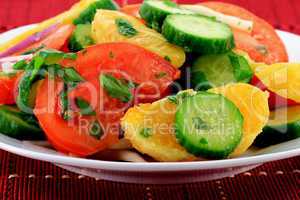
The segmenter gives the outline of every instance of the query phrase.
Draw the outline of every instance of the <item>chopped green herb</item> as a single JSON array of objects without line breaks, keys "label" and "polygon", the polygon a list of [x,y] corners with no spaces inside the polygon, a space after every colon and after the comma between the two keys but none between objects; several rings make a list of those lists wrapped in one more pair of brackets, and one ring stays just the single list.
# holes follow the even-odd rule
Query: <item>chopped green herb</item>
[{"label": "chopped green herb", "polygon": [[80,82],[84,81],[83,77],[79,75],[77,71],[73,68],[69,67],[70,68],[65,68],[64,71],[65,75],[64,73],[64,80],[67,82]]},{"label": "chopped green herb", "polygon": [[87,53],[87,49],[83,49],[81,52],[83,56],[84,55]]},{"label": "chopped green herb", "polygon": [[94,137],[99,140],[103,136],[104,132],[102,127],[98,121],[94,121],[91,125],[89,131],[90,135]]},{"label": "chopped green herb", "polygon": [[155,73],[155,78],[158,79],[160,79],[166,76],[168,74],[165,72],[160,72],[156,74]]},{"label": "chopped green herb", "polygon": [[75,53],[65,53],[60,51],[52,50],[44,50],[40,52],[39,51],[39,55],[45,59],[45,64],[49,65],[51,64],[55,64],[59,62],[60,60],[64,59],[68,59],[75,60],[77,58],[77,54]]},{"label": "chopped green herb", "polygon": [[171,62],[171,60],[169,56],[165,56],[164,59],[169,62]]},{"label": "chopped green herb", "polygon": [[191,120],[193,120],[193,124],[196,129],[201,130],[205,130],[209,129],[209,127],[205,121],[204,121],[199,117],[195,117]]},{"label": "chopped green herb", "polygon": [[115,56],[113,52],[111,50],[109,53],[109,58],[113,59]]},{"label": "chopped green herb", "polygon": [[26,68],[27,64],[26,60],[21,60],[19,61],[13,65],[13,69],[16,70],[24,70]]},{"label": "chopped green herb", "polygon": [[124,81],[116,79],[116,78],[111,75],[107,74],[101,74],[99,78],[100,80],[100,84],[111,97],[116,98],[123,102],[127,102],[131,101],[133,97],[131,93],[130,88],[132,87],[132,83],[125,83]]},{"label": "chopped green herb", "polygon": [[118,28],[118,32],[122,35],[126,37],[130,37],[129,38],[134,36],[138,33],[137,31],[128,20],[120,18],[119,18],[115,20],[115,24],[116,24]]},{"label": "chopped green herb", "polygon": [[146,138],[150,137],[152,134],[152,129],[150,128],[144,128],[140,131],[140,135]]},{"label": "chopped green herb", "polygon": [[33,61],[33,68],[32,68],[28,70],[32,70],[31,73],[30,81],[32,81],[38,76],[41,69],[44,63],[44,59],[42,57],[38,56],[36,56],[35,58],[34,56],[32,63]]},{"label": "chopped green herb", "polygon": [[80,109],[80,113],[83,115],[90,115],[95,116],[96,114],[97,113],[93,110],[88,102],[80,98],[76,98],[75,101],[76,104],[79,109]]},{"label": "chopped green herb", "polygon": [[258,45],[257,47],[256,45],[256,50],[258,51],[263,55],[267,55],[268,54],[268,50],[266,46],[262,45]]},{"label": "chopped green herb", "polygon": [[61,92],[59,96],[60,99],[61,109],[62,107],[61,114],[64,120],[68,120],[72,118],[71,117],[69,110],[69,105],[67,92],[67,88],[66,84],[64,84],[64,88]]},{"label": "chopped green herb", "polygon": [[171,102],[175,104],[178,104],[178,100],[176,96],[177,95],[171,95],[173,96],[168,96],[167,99]]},{"label": "chopped green herb", "polygon": [[21,54],[24,55],[33,54],[37,52],[46,47],[43,43],[42,45],[36,48],[34,48],[23,53]]},{"label": "chopped green herb", "polygon": [[208,144],[208,141],[204,138],[201,138],[199,142],[201,142],[199,143],[205,145]]}]

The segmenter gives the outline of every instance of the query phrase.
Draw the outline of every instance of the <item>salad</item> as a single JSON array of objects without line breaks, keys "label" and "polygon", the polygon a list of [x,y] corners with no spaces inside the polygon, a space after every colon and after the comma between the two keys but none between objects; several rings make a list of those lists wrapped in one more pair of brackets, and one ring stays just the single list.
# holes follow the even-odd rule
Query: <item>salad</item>
[{"label": "salad", "polygon": [[168,162],[231,158],[243,155],[251,146],[264,147],[300,137],[300,64],[289,63],[286,49],[272,26],[265,21],[246,10],[235,5],[218,2],[207,2],[191,5],[175,3],[171,1],[146,0],[141,4],[128,5],[121,8],[112,0],[81,0],[69,10],[39,24],[0,46],[0,133],[18,139],[36,141],[45,140],[58,151],[73,156],[125,161],[157,161]]}]

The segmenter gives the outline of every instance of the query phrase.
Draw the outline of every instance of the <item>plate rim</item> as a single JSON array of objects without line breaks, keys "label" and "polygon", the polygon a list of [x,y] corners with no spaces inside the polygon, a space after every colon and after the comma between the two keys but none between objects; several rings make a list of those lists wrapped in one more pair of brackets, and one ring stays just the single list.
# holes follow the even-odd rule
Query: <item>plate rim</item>
[{"label": "plate rim", "polygon": [[[22,156],[38,160],[65,165],[80,167],[90,168],[95,169],[115,171],[140,172],[167,172],[182,171],[180,172],[189,171],[201,170],[220,169],[230,167],[238,167],[242,166],[249,165],[261,164],[266,162],[288,158],[300,155],[300,148],[279,152],[265,154],[246,157],[242,157],[229,159],[217,160],[200,161],[186,162],[158,162],[136,163],[111,161],[107,161],[83,158],[72,157],[65,155],[58,155],[47,153],[39,152],[18,147],[0,141],[0,149]],[[34,27],[34,23],[16,28],[0,34],[0,39],[13,32],[17,32],[22,29],[25,30]],[[281,35],[290,35],[294,37],[300,37],[299,35],[292,33],[279,30],[275,30]],[[2,137],[10,138],[4,135],[0,133]]]}]

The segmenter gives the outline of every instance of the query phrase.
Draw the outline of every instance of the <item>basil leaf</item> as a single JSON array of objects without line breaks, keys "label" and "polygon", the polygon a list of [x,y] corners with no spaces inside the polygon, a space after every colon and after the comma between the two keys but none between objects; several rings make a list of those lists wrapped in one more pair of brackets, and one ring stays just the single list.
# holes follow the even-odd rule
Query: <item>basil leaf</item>
[{"label": "basil leaf", "polygon": [[140,131],[140,135],[146,138],[150,137],[152,134],[152,129],[150,128],[144,128]]},{"label": "basil leaf", "polygon": [[52,64],[58,63],[60,60],[64,59],[68,59],[75,60],[77,58],[77,54],[75,53],[65,53],[60,51],[52,50],[44,50],[40,52],[39,51],[39,56],[43,57],[45,60],[45,64],[49,65]]},{"label": "basil leaf", "polygon": [[90,115],[95,116],[96,114],[96,113],[91,107],[89,103],[83,99],[79,98],[77,98],[76,97],[75,102],[77,106],[80,110],[80,113],[83,115]]},{"label": "basil leaf", "polygon": [[115,24],[116,24],[118,28],[118,32],[122,35],[126,37],[130,37],[129,38],[134,36],[138,33],[137,31],[128,20],[120,18],[119,18],[115,20]]},{"label": "basil leaf", "polygon": [[133,97],[131,93],[130,88],[132,88],[132,83],[126,83],[123,81],[117,79],[111,75],[107,74],[101,74],[99,78],[100,80],[100,84],[111,97],[116,98],[123,102],[127,102],[131,101]]},{"label": "basil leaf", "polygon": [[79,82],[84,81],[83,77],[80,75],[79,74],[74,68],[65,68],[64,71],[65,75],[64,73],[64,80],[67,82]]},{"label": "basil leaf", "polygon": [[26,68],[27,64],[26,60],[21,60],[17,62],[13,65],[13,69],[16,70],[24,70]]},{"label": "basil leaf", "polygon": [[31,49],[22,53],[22,55],[24,55],[33,54],[46,47],[43,43],[41,46]]},{"label": "basil leaf", "polygon": [[247,83],[252,79],[253,73],[249,64],[247,60],[244,56],[238,55],[233,52],[228,54],[229,59],[233,68],[233,70],[234,76],[237,82],[243,82]]},{"label": "basil leaf", "polygon": [[98,121],[95,121],[90,125],[89,134],[99,140],[103,136],[104,132],[104,131],[102,127]]}]

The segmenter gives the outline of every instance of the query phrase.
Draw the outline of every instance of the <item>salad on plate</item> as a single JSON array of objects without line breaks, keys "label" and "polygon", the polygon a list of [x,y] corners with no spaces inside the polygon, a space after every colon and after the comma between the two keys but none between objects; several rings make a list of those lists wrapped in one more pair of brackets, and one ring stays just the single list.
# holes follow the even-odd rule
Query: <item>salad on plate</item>
[{"label": "salad on plate", "polygon": [[243,8],[231,4],[219,2],[207,2],[196,4],[178,4],[171,1],[146,0],[141,4],[127,5],[121,8],[112,0],[81,0],[69,10],[39,24],[8,41],[0,45],[0,132],[13,138],[46,144],[58,151],[71,156],[80,157],[89,157],[106,160],[142,162],[166,162],[189,161],[232,158],[242,156],[252,145],[261,148],[280,143],[300,137],[300,64],[288,62],[288,57],[285,47],[272,26],[265,21]]}]

